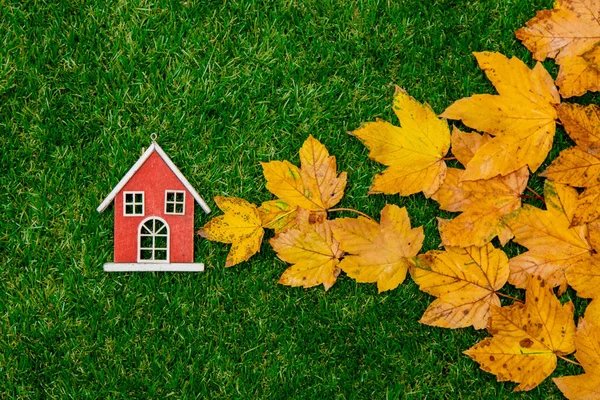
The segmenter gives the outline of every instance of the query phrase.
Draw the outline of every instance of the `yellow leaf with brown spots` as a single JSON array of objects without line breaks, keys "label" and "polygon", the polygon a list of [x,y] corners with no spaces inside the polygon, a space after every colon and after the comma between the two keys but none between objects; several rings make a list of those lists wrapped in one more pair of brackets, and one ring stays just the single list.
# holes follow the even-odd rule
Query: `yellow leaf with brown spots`
[{"label": "yellow leaf with brown spots", "polygon": [[571,400],[581,400],[600,399],[600,320],[592,321],[586,312],[585,318],[580,320],[577,329],[575,344],[576,351],[574,355],[584,369],[585,373],[581,375],[572,376],[568,376],[552,379],[566,397]]},{"label": "yellow leaf with brown spots", "polygon": [[340,247],[346,254],[339,266],[347,275],[359,282],[377,282],[379,292],[394,289],[403,282],[410,264],[410,258],[417,255],[421,248],[424,236],[422,227],[411,228],[409,217],[406,209],[387,204],[382,210],[380,223],[362,217],[354,218],[341,218],[330,222],[334,236],[340,243]]},{"label": "yellow leaf with brown spots", "polygon": [[501,250],[494,248],[491,243],[483,247],[455,248],[450,247],[443,251],[430,251],[417,257],[414,267],[411,271],[413,279],[423,291],[438,298],[427,308],[419,323],[447,328],[459,328],[472,326],[476,329],[486,328],[490,314],[491,306],[500,306],[500,301],[496,292],[502,288],[507,281],[509,272],[508,259],[505,253]]},{"label": "yellow leaf with brown spots", "polygon": [[596,47],[600,42],[600,0],[557,0],[554,9],[538,11],[537,15],[526,23],[526,27],[519,29],[515,34],[533,54],[534,59],[543,61],[547,58],[554,58],[560,66],[557,82],[563,97],[579,96],[589,90],[594,91],[600,90],[600,75],[596,58]]},{"label": "yellow leaf with brown spots", "polygon": [[593,256],[587,257],[579,262],[568,267],[565,272],[566,278],[569,285],[576,290],[579,297],[588,298],[593,298],[600,297],[600,255],[594,254]]},{"label": "yellow leaf with brown spots", "polygon": [[256,206],[243,199],[231,197],[231,198],[217,196],[215,199],[217,205],[225,214],[214,218],[206,224],[202,229],[198,231],[199,235],[210,240],[225,243],[231,243],[232,246],[227,257],[225,266],[230,267],[248,259],[253,255],[260,250],[260,246],[262,241],[264,231],[262,227],[262,222]]},{"label": "yellow leaf with brown spots", "polygon": [[371,122],[350,133],[362,141],[369,150],[369,158],[389,167],[381,173],[376,175],[370,189],[370,193],[399,194],[404,197],[421,191],[427,197],[431,196],[439,187],[445,178],[446,165],[443,159],[450,147],[450,134],[448,126],[444,120],[440,120],[428,104],[422,104],[407,94],[404,90],[397,88],[394,98],[394,111],[400,122],[401,126],[396,126],[384,121]]},{"label": "yellow leaf with brown spots", "polygon": [[560,104],[560,98],[550,76],[540,63],[530,70],[521,60],[514,57],[510,59],[499,53],[483,52],[474,54],[479,64],[498,92],[498,95],[482,94],[459,100],[447,108],[441,116],[446,118],[462,120],[464,124],[479,131],[495,136],[481,146],[467,165],[462,180],[478,180],[491,178],[499,175],[505,176],[526,166],[534,173],[542,164],[552,146],[555,130],[555,120],[557,116],[555,105]]},{"label": "yellow leaf with brown spots", "polygon": [[339,242],[333,237],[329,221],[310,224],[307,210],[299,209],[296,228],[286,230],[270,240],[271,245],[280,259],[293,265],[286,270],[280,278],[278,283],[291,286],[301,286],[307,288],[322,284],[327,291],[335,282],[340,272],[338,265],[343,254],[339,246]]},{"label": "yellow leaf with brown spots", "polygon": [[547,210],[542,210],[530,205],[526,205],[504,218],[515,236],[514,241],[530,250],[509,260],[510,270],[509,282],[520,288],[526,288],[530,276],[539,277],[546,280],[551,287],[561,286],[562,290],[566,289],[565,269],[591,257],[592,249],[587,240],[587,226],[571,227],[577,196],[576,189],[546,180],[544,192]]},{"label": "yellow leaf with brown spots", "polygon": [[555,370],[557,362],[557,355],[565,355],[574,352],[575,326],[573,319],[574,308],[571,302],[562,305],[544,281],[537,279],[531,279],[527,287],[526,302],[504,307],[492,306],[492,310],[488,330],[493,336],[483,340],[464,353],[480,364],[480,368],[497,376],[498,381],[511,381],[519,383],[514,391],[531,390],[537,386]]},{"label": "yellow leaf with brown spots", "polygon": [[284,202],[291,207],[300,207],[307,210],[323,212],[337,204],[343,196],[347,178],[347,173],[337,174],[335,156],[330,156],[325,146],[310,135],[300,150],[300,157],[301,169],[287,161],[273,161],[266,163],[261,163],[264,175],[267,181],[266,188]]}]

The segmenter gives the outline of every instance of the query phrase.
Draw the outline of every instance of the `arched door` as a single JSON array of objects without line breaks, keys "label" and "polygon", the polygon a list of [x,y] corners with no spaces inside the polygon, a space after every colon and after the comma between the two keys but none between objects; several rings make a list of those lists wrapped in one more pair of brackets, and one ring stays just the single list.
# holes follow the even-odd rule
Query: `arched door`
[{"label": "arched door", "polygon": [[156,217],[149,217],[140,223],[138,239],[138,262],[153,262],[166,263],[170,262],[169,253],[169,228],[167,223],[162,218]]}]

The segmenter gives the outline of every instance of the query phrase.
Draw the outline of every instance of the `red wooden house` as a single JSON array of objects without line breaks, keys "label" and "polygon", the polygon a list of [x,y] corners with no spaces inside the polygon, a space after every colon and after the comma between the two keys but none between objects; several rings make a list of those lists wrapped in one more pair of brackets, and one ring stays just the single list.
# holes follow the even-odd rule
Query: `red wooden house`
[{"label": "red wooden house", "polygon": [[96,211],[103,212],[114,200],[114,263],[105,263],[104,271],[203,271],[203,264],[194,262],[194,205],[196,201],[206,213],[210,213],[210,208],[157,143],[154,141],[99,206]]}]

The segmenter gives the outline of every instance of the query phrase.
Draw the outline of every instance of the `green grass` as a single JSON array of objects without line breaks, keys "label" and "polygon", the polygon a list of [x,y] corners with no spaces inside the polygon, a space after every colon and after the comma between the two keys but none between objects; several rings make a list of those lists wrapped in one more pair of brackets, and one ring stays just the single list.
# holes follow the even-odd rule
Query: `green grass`
[{"label": "green grass", "polygon": [[[208,265],[203,274],[106,274],[101,264],[112,260],[113,210],[98,215],[95,209],[150,143],[151,132],[212,208],[215,195],[240,196],[256,203],[273,198],[265,189],[259,162],[281,158],[298,163],[298,148],[311,133],[337,157],[339,170],[349,172],[349,185],[340,207],[354,207],[376,217],[387,202],[408,207],[413,226],[423,226],[427,235],[423,252],[439,245],[435,217],[441,215],[436,204],[421,196],[366,196],[372,177],[384,167],[368,160],[366,148],[345,133],[379,117],[396,123],[391,106],[394,83],[440,112],[457,99],[477,93],[495,93],[470,52],[488,50],[518,56],[533,66],[530,53],[516,40],[513,33],[540,9],[552,8],[552,0],[516,1],[409,0],[405,1],[226,1],[187,2],[134,0],[109,2],[3,1],[0,10],[0,208],[2,213],[0,257],[0,398],[363,398],[555,398],[561,395],[550,379],[526,394],[512,394],[513,383],[499,383],[461,353],[487,334],[470,329],[444,330],[417,323],[431,299],[410,280],[394,291],[378,294],[375,285],[359,284],[343,275],[330,291],[284,287],[275,283],[285,267],[267,244],[249,262],[224,270],[228,245],[196,240],[196,259]],[[578,367],[561,363],[553,376],[581,373]],[[197,229],[218,212],[206,217],[197,209]],[[570,145],[560,129],[556,149]],[[533,186],[540,190],[544,181],[536,179]],[[554,63],[544,65],[556,75]]]}]

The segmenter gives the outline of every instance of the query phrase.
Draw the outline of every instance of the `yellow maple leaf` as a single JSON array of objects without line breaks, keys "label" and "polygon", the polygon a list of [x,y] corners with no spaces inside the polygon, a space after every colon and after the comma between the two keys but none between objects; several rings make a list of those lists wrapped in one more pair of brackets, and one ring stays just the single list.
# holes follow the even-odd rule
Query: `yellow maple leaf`
[{"label": "yellow maple leaf", "polygon": [[458,328],[472,326],[476,329],[482,329],[486,327],[489,319],[491,306],[500,306],[500,301],[496,292],[503,287],[508,278],[509,271],[507,255],[503,251],[495,248],[490,243],[482,247],[455,248],[449,247],[444,251],[430,251],[418,257],[411,272],[413,279],[419,286],[421,290],[434,296],[438,297],[427,309],[419,322],[430,325],[448,328]]},{"label": "yellow maple leaf", "polygon": [[450,143],[450,133],[446,122],[439,119],[428,104],[423,105],[407,94],[404,90],[397,88],[394,98],[394,112],[400,121],[401,127],[396,126],[384,121],[371,122],[350,133],[362,141],[365,146],[369,148],[369,158],[390,167],[376,176],[370,188],[370,193],[400,194],[402,196],[407,196],[421,191],[428,197],[438,189],[445,177],[446,165],[443,159],[449,149]]},{"label": "yellow maple leaf", "polygon": [[277,233],[283,232],[284,230],[293,228],[296,226],[297,206],[291,206],[281,199],[274,200],[263,202],[261,206],[258,209],[264,228],[273,229]]},{"label": "yellow maple leaf", "polygon": [[566,279],[563,271],[571,266],[591,257],[592,249],[587,240],[587,226],[570,227],[577,199],[577,192],[569,187],[546,180],[544,192],[547,210],[542,210],[527,204],[504,218],[511,229],[515,237],[514,241],[524,246],[530,250],[509,260],[510,271],[509,282],[520,288],[526,287],[530,276],[540,277],[548,282],[551,287],[560,286],[562,292],[566,287]]},{"label": "yellow maple leaf", "polygon": [[422,227],[411,229],[409,217],[406,209],[387,204],[381,211],[381,220],[379,224],[364,217],[352,218],[341,218],[330,222],[334,236],[340,243],[340,248],[347,253],[339,266],[347,275],[359,282],[377,282],[379,292],[394,289],[404,281],[410,263],[409,258],[415,256],[420,250],[423,242],[424,236]]},{"label": "yellow maple leaf", "polygon": [[[524,167],[504,177],[500,176],[486,180],[468,181],[461,180],[465,171],[453,168],[449,168],[444,182],[432,198],[439,203],[441,209],[454,212],[464,212],[451,221],[441,221],[439,228],[443,246],[467,247],[472,246],[482,247],[496,236],[500,238],[502,244],[506,243],[512,235],[502,219],[503,216],[521,207],[521,195],[526,187],[529,174],[527,168]],[[454,127],[452,135],[453,153],[463,165],[467,165],[479,148],[490,140],[489,135],[481,135],[476,132],[466,133]]]},{"label": "yellow maple leaf", "polygon": [[587,107],[564,103],[559,109],[559,114],[567,133],[576,141],[577,146],[562,151],[559,155],[541,175],[560,183],[585,189],[579,196],[573,218],[572,225],[579,225],[588,223],[600,218],[600,107],[593,105]]},{"label": "yellow maple leaf", "polygon": [[570,301],[563,306],[545,283],[538,279],[531,279],[527,287],[526,300],[525,304],[519,303],[505,307],[492,306],[491,316],[488,331],[494,336],[481,341],[464,353],[480,364],[480,368],[497,376],[498,381],[511,381],[520,383],[514,391],[529,390],[535,388],[556,369],[557,355],[566,355],[574,351],[575,325],[573,319],[573,305]]},{"label": "yellow maple leaf", "polygon": [[552,146],[555,130],[555,120],[557,116],[555,105],[560,103],[560,98],[550,76],[539,62],[531,71],[521,60],[514,57],[510,59],[499,53],[483,52],[474,54],[479,64],[500,95],[481,94],[458,100],[444,111],[442,117],[462,120],[465,125],[494,136],[479,148],[472,159],[468,164],[462,180],[473,180],[486,179],[499,175],[504,176],[525,166],[534,173],[543,162]]},{"label": "yellow maple leaf", "polygon": [[335,156],[330,156],[325,146],[310,135],[300,150],[300,157],[301,169],[287,161],[273,161],[266,163],[261,163],[264,175],[267,181],[266,188],[291,207],[300,207],[307,210],[324,212],[339,202],[343,196],[347,178],[347,173],[337,174]]},{"label": "yellow maple leaf", "polygon": [[333,237],[329,221],[325,221],[313,224],[309,223],[309,211],[299,208],[297,219],[297,227],[280,233],[270,240],[271,245],[280,259],[293,265],[286,270],[279,279],[278,283],[291,286],[301,286],[307,288],[323,284],[326,291],[335,283],[340,271],[338,265],[343,254],[339,246],[339,242]]},{"label": "yellow maple leaf", "polygon": [[571,400],[581,400],[600,399],[600,326],[597,320],[594,324],[587,316],[579,322],[575,339],[575,345],[576,351],[575,356],[585,371],[583,375],[568,376],[552,379],[566,397]]},{"label": "yellow maple leaf", "polygon": [[198,231],[199,235],[210,240],[225,243],[231,243],[232,246],[227,257],[225,266],[229,267],[247,260],[259,250],[264,232],[261,219],[256,206],[243,199],[231,197],[231,198],[218,196],[214,198],[217,205],[225,214],[214,218],[206,224],[202,229]]},{"label": "yellow maple leaf", "polygon": [[600,41],[600,0],[560,0],[555,2],[555,9],[538,11],[537,15],[526,23],[526,27],[519,29],[515,34],[533,54],[533,58],[540,61],[553,57],[560,66],[557,82],[563,97],[579,96],[589,90],[594,91],[600,90],[600,73],[594,61],[595,57],[595,47]]}]

